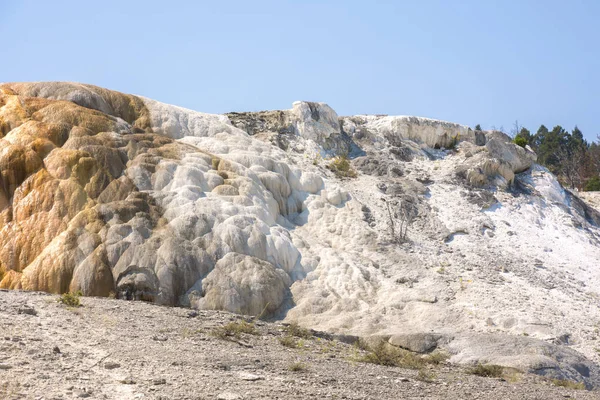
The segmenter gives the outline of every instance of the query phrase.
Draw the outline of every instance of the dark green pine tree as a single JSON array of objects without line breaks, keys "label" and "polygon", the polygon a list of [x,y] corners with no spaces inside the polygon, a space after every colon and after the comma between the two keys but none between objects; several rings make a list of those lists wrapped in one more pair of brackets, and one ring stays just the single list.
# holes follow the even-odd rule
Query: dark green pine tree
[{"label": "dark green pine tree", "polygon": [[553,128],[552,131],[548,131],[546,127],[543,124],[538,130],[533,141],[537,145],[536,152],[538,156],[538,163],[539,163],[545,166],[552,172],[556,174],[560,174],[560,155],[566,148],[568,141],[568,132],[558,125]]},{"label": "dark green pine tree", "polygon": [[572,151],[583,151],[590,146],[584,138],[583,134],[579,128],[576,125],[570,136],[569,141],[569,146]]},{"label": "dark green pine tree", "polygon": [[542,164],[539,152],[541,146],[545,141],[549,131],[546,127],[542,124],[538,129],[536,133],[533,137],[532,140],[532,144],[533,148],[538,154],[538,161],[541,165]]},{"label": "dark green pine tree", "polygon": [[600,191],[600,178],[597,174],[596,176],[592,176],[586,183],[585,187],[584,188],[585,191]]}]

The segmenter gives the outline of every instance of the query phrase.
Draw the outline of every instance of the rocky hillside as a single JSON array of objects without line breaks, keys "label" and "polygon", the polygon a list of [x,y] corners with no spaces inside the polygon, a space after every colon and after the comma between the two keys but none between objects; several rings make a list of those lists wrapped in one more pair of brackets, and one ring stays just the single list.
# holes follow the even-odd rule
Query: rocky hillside
[{"label": "rocky hillside", "polygon": [[286,321],[329,332],[383,338],[394,345],[425,353],[439,347],[451,355],[451,363],[490,363],[583,383],[589,388],[600,386],[599,354],[600,292],[598,211],[563,188],[547,170],[535,164],[535,153],[511,143],[503,133],[474,131],[466,126],[416,117],[366,116],[340,117],[324,103],[296,102],[290,110],[220,115],[205,114],[88,85],[51,82],[0,84],[0,287],[58,293],[81,291],[86,296],[107,296],[239,313]]}]

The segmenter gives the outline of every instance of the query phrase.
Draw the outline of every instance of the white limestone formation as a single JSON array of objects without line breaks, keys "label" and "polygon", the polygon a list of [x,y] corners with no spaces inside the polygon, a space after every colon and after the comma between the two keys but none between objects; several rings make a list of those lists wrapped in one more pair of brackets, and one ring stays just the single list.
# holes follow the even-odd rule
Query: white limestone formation
[{"label": "white limestone formation", "polygon": [[[296,102],[290,111],[210,115],[88,85],[55,83],[0,84],[0,288],[53,291],[83,290],[85,295],[118,297],[281,318],[315,328],[342,333],[404,337],[426,333],[445,338],[456,362],[483,358],[482,351],[466,351],[479,335],[499,334],[508,339],[526,334],[530,340],[566,346],[597,362],[600,283],[599,213],[563,188],[547,170],[535,164],[535,154],[514,144],[501,132],[475,132],[466,126],[416,117],[366,116],[340,117],[325,103]],[[347,157],[356,178],[345,178],[333,161],[336,156]],[[596,382],[598,375],[576,376],[575,369],[556,362],[556,371],[569,371],[569,378]],[[401,225],[408,224],[406,240],[397,240]],[[510,363],[517,359],[494,354],[494,361]]]}]

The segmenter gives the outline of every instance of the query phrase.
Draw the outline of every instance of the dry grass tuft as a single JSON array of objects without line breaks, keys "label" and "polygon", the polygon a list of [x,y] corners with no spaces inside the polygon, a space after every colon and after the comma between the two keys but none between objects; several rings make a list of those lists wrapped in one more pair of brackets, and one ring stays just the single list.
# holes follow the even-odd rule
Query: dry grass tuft
[{"label": "dry grass tuft", "polygon": [[285,347],[292,348],[297,348],[298,346],[298,341],[292,336],[287,335],[285,336],[279,337],[278,339],[281,345]]},{"label": "dry grass tuft", "polygon": [[301,338],[308,339],[312,337],[313,336],[310,330],[302,327],[296,322],[291,322],[285,329],[287,335],[296,337]]},{"label": "dry grass tuft", "polygon": [[554,379],[551,381],[553,385],[570,389],[577,390],[585,390],[585,384],[580,382],[576,382],[568,380]]},{"label": "dry grass tuft", "polygon": [[504,367],[498,365],[490,364],[478,364],[466,372],[471,373],[469,374],[485,377],[499,377],[503,376],[504,372]]},{"label": "dry grass tuft", "polygon": [[292,364],[287,368],[291,371],[296,372],[306,371],[308,369],[306,365],[302,363],[298,362]]},{"label": "dry grass tuft", "polygon": [[240,321],[231,322],[227,324],[217,328],[212,331],[213,336],[225,340],[236,339],[240,339],[243,334],[254,335],[258,335],[259,333],[256,328],[254,324],[242,320]]},{"label": "dry grass tuft", "polygon": [[440,351],[435,351],[423,357],[428,364],[437,365],[442,364],[447,361],[450,357],[447,353]]},{"label": "dry grass tuft", "polygon": [[424,369],[420,369],[417,374],[416,379],[420,381],[430,383],[435,381],[436,377],[436,375],[432,372],[428,371]]}]

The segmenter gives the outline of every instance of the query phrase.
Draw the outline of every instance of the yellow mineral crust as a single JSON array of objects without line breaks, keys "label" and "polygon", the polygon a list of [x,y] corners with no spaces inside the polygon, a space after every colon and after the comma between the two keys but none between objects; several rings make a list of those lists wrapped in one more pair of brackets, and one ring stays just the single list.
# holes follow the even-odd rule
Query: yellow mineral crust
[{"label": "yellow mineral crust", "polygon": [[[67,98],[79,84],[61,84],[61,90],[48,98],[41,98],[48,89],[46,84],[17,83],[0,85],[0,288],[39,290],[61,293],[70,290],[81,290],[90,295],[107,295],[115,289],[113,278],[99,232],[105,224],[104,216],[95,209],[98,204],[124,201],[137,187],[123,174],[130,159],[147,155],[176,158],[178,145],[172,139],[150,133],[149,112],[140,98],[88,85],[84,87],[98,94],[104,112],[77,104],[77,99]],[[115,207],[133,214],[139,211],[139,207],[134,203]]]},{"label": "yellow mineral crust", "polygon": [[[144,98],[77,83],[0,83],[0,288],[16,288],[61,293],[80,290],[86,295],[141,299],[166,304],[274,313],[289,299],[292,282],[305,276],[315,265],[308,263],[306,270],[296,244],[303,245],[302,239],[295,241],[285,218],[306,211],[300,222],[308,216],[308,204],[314,204],[316,210],[325,207],[320,192],[325,184],[320,176],[291,167],[287,154],[280,148],[253,138],[232,124],[227,116],[202,113]],[[338,189],[336,206],[345,198]],[[330,212],[337,210],[332,203]]]},{"label": "yellow mineral crust", "polygon": [[[240,184],[234,171],[241,165],[222,162],[220,158],[199,150],[196,146],[177,141],[164,132],[176,133],[180,123],[185,132],[215,133],[236,131],[220,117],[204,114],[192,115],[186,110],[93,86],[74,83],[50,82],[46,83],[9,83],[0,85],[0,288],[38,290],[59,293],[80,290],[86,295],[107,296],[120,290],[132,290],[136,297],[176,305],[188,289],[209,272],[223,251],[218,245],[203,244],[193,236],[179,237],[179,227],[169,224],[174,218],[179,225],[176,212],[165,216],[160,202],[169,205],[181,186],[187,200],[206,197],[211,193],[228,200],[237,197]],[[253,206],[253,201],[233,199],[227,211],[232,213],[244,205]],[[147,106],[148,102],[161,109],[157,125],[152,127],[153,117]],[[208,233],[215,222],[213,216],[199,232]],[[248,193],[252,191],[251,179],[244,177]],[[211,211],[219,214],[222,205]]]}]

